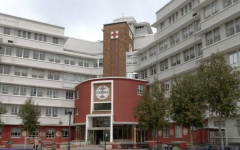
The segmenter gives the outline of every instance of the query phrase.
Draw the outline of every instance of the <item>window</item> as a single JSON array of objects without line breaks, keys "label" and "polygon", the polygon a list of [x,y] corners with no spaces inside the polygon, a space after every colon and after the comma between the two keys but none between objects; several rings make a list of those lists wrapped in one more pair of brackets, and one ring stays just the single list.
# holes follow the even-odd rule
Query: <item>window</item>
[{"label": "window", "polygon": [[[69,112],[68,108],[65,108],[65,115],[69,115],[69,113],[67,112]],[[71,111],[73,115],[73,110],[71,110]]]},{"label": "window", "polygon": [[83,75],[75,75],[75,79],[77,82],[81,82],[85,80],[85,76]]},{"label": "window", "polygon": [[165,82],[165,91],[169,91],[170,84],[168,83],[170,82]]},{"label": "window", "polygon": [[192,24],[191,25],[190,24],[188,28],[189,32],[189,36],[193,35],[193,24]]},{"label": "window", "polygon": [[[240,127],[238,127],[238,134],[240,137]],[[240,124],[240,120],[238,118],[237,123],[238,124]]]},{"label": "window", "polygon": [[168,59],[165,60],[161,62],[160,63],[160,71],[164,71],[164,70],[168,69]]},{"label": "window", "polygon": [[177,65],[181,63],[180,58],[180,53],[177,54],[171,57],[171,65],[172,67]]},{"label": "window", "polygon": [[164,22],[162,22],[161,25],[161,31],[164,27]]},{"label": "window", "polygon": [[205,19],[211,16],[211,5],[208,5],[208,6],[204,8],[204,11]]},{"label": "window", "polygon": [[0,84],[0,93],[4,94],[8,94],[8,85],[6,84]]},{"label": "window", "polygon": [[172,17],[172,22],[176,21],[175,20],[175,14],[173,14]]},{"label": "window", "polygon": [[36,32],[34,35],[34,39],[37,40],[38,40],[38,34]]},{"label": "window", "polygon": [[175,137],[178,138],[182,138],[182,126],[176,125],[175,128]]},{"label": "window", "polygon": [[57,117],[57,108],[55,108],[47,107],[46,110],[46,116],[53,117]]},{"label": "window", "polygon": [[26,95],[26,87],[22,86],[13,86],[13,95]]},{"label": "window", "polygon": [[232,67],[237,67],[238,65],[237,52],[235,51],[230,53],[229,54],[229,62]]},{"label": "window", "polygon": [[77,116],[79,112],[79,108],[77,106],[76,110],[76,114]]},{"label": "window", "polygon": [[69,136],[69,130],[67,129],[62,129],[62,138],[68,138]]},{"label": "window", "polygon": [[163,128],[163,138],[169,138],[169,128]]},{"label": "window", "polygon": [[103,67],[103,59],[99,59],[99,67]]},{"label": "window", "polygon": [[136,56],[127,56],[126,61],[127,59],[127,65],[137,64],[138,63],[137,58]]},{"label": "window", "polygon": [[4,27],[4,34],[10,35],[10,28],[8,28]]},{"label": "window", "polygon": [[201,43],[197,45],[198,51],[198,56],[202,56],[203,55],[202,44],[203,43]]},{"label": "window", "polygon": [[17,47],[16,50],[16,56],[18,57],[29,58],[29,50],[27,49],[25,49]]},{"label": "window", "polygon": [[35,78],[44,78],[44,70],[36,69],[32,69],[32,77]]},{"label": "window", "polygon": [[56,54],[51,54],[50,52],[49,57],[49,61],[51,62],[60,63],[60,55]]},{"label": "window", "polygon": [[171,15],[169,18],[169,24],[171,24]]},{"label": "window", "polygon": [[132,52],[132,47],[130,43],[129,46],[129,52]]},{"label": "window", "polygon": [[52,98],[58,98],[58,90],[56,89],[47,89],[47,97]]},{"label": "window", "polygon": [[151,57],[155,55],[156,55],[156,47],[155,46],[149,49],[149,57]]},{"label": "window", "polygon": [[164,41],[164,49],[167,49],[168,47],[167,39],[165,40]]},{"label": "window", "polygon": [[64,63],[66,64],[75,65],[75,58],[74,57],[66,56],[65,57]]},{"label": "window", "polygon": [[26,38],[26,31],[23,31],[23,38]]},{"label": "window", "polygon": [[58,44],[58,38],[53,37],[53,43]]},{"label": "window", "polygon": [[22,76],[27,77],[28,73],[28,68],[20,67],[15,66],[15,70],[14,75],[18,76]]},{"label": "window", "polygon": [[95,103],[94,106],[94,110],[100,111],[103,110],[111,110],[111,103]]},{"label": "window", "polygon": [[178,18],[178,12],[175,13],[176,19],[177,21]]},{"label": "window", "polygon": [[223,4],[224,8],[230,6],[232,4],[232,0],[223,0]]},{"label": "window", "polygon": [[147,59],[147,52],[146,51],[142,53],[141,56],[141,61],[143,61]]},{"label": "window", "polygon": [[192,59],[195,58],[195,54],[194,47],[193,47],[189,49],[184,51],[184,61],[187,61]]},{"label": "window", "polygon": [[130,29],[129,32],[129,36],[132,40],[132,33]]},{"label": "window", "polygon": [[39,60],[37,59],[41,60],[45,60],[45,53],[44,52],[34,51],[33,54],[33,59]]},{"label": "window", "polygon": [[110,127],[110,117],[93,117],[92,122],[93,120],[93,127],[104,127],[106,122],[106,127]]},{"label": "window", "polygon": [[8,65],[0,65],[0,74],[2,74],[9,75],[10,73],[10,68],[12,68]]},{"label": "window", "polygon": [[183,39],[189,38],[188,37],[188,28],[184,28],[183,31]]},{"label": "window", "polygon": [[188,13],[188,6],[186,4],[185,9],[185,14]]},{"label": "window", "polygon": [[79,99],[79,90],[75,91],[77,92],[77,99]]},{"label": "window", "polygon": [[11,106],[11,115],[17,115],[18,113],[18,106],[13,106],[15,105]]},{"label": "window", "polygon": [[240,31],[240,17],[236,18],[238,19],[235,19],[236,29],[236,33],[239,33]]},{"label": "window", "polygon": [[12,50],[13,48],[8,46],[0,45],[0,54],[3,54],[11,56],[12,54]]},{"label": "window", "polygon": [[31,87],[31,96],[33,96],[42,97],[43,95],[43,89],[38,87]]},{"label": "window", "polygon": [[[218,121],[214,121],[214,123],[213,121],[214,127],[218,127]],[[225,127],[225,121],[221,121],[221,127]]]},{"label": "window", "polygon": [[2,138],[2,128],[0,128],[0,138]]},{"label": "window", "polygon": [[21,128],[11,128],[11,138],[20,138],[21,136]]},{"label": "window", "polygon": [[46,138],[55,138],[55,129],[53,128],[47,128],[46,131]]},{"label": "window", "polygon": [[220,35],[220,28],[217,28],[213,30],[214,42],[214,43],[217,42],[221,40]]},{"label": "window", "polygon": [[22,37],[21,36],[22,31],[20,30],[18,30],[18,37]]},{"label": "window", "polygon": [[180,41],[179,36],[179,32],[175,34],[170,37],[170,45],[172,46]]},{"label": "window", "polygon": [[57,72],[48,71],[48,79],[53,80],[60,80],[60,74],[61,73]]},{"label": "window", "polygon": [[189,10],[192,10],[192,3],[189,3]]},{"label": "window", "polygon": [[68,73],[64,73],[63,77],[64,81],[70,81],[74,82],[74,74]]},{"label": "window", "polygon": [[137,95],[142,95],[144,91],[144,85],[137,85]]},{"label": "window", "polygon": [[227,37],[228,37],[234,34],[235,33],[234,26],[234,21],[229,21],[231,22],[226,23],[226,31]]},{"label": "window", "polygon": [[28,32],[28,39],[32,38],[31,37],[31,32]]},{"label": "window", "polygon": [[206,46],[213,44],[212,33],[212,31],[211,31],[207,33],[206,34]]},{"label": "window", "polygon": [[36,130],[34,131],[30,133],[29,132],[29,137],[33,138],[38,137],[38,130]]},{"label": "window", "polygon": [[150,67],[150,75],[153,75],[157,73],[156,66],[157,65],[154,65]]},{"label": "window", "polygon": [[217,0],[213,2],[212,5],[212,15],[213,15],[218,12],[217,3],[219,2]]},{"label": "window", "polygon": [[143,79],[147,78],[147,69],[141,71],[141,75],[142,79]]},{"label": "window", "polygon": [[201,22],[200,24],[201,20],[197,20],[195,23],[196,27],[196,31],[200,31],[201,29]]},{"label": "window", "polygon": [[79,66],[85,67],[89,67],[89,60],[81,58],[79,58]]},{"label": "window", "polygon": [[185,15],[184,14],[184,9],[182,7],[181,12],[181,16]]},{"label": "window", "polygon": [[74,98],[73,93],[75,92],[71,91],[66,91],[66,99],[73,99]]}]

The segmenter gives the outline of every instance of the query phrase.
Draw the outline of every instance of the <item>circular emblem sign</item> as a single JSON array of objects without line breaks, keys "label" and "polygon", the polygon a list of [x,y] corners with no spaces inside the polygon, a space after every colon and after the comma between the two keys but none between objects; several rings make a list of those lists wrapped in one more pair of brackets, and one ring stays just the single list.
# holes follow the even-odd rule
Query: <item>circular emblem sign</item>
[{"label": "circular emblem sign", "polygon": [[159,137],[160,136],[162,135],[162,131],[160,129],[158,132]]},{"label": "circular emblem sign", "polygon": [[56,135],[58,138],[61,134],[61,132],[59,131],[58,132],[57,130]]},{"label": "circular emblem sign", "polygon": [[99,86],[96,90],[96,95],[98,99],[102,100],[106,99],[109,95],[109,88],[107,86],[101,85],[103,86]]},{"label": "circular emblem sign", "polygon": [[174,133],[173,129],[170,129],[169,133],[171,134],[169,135],[173,135]]},{"label": "circular emblem sign", "polygon": [[22,136],[25,136],[23,137],[27,136],[27,131],[23,131],[22,134]]},{"label": "circular emblem sign", "polygon": [[183,135],[187,135],[188,133],[188,131],[185,127],[183,130]]}]

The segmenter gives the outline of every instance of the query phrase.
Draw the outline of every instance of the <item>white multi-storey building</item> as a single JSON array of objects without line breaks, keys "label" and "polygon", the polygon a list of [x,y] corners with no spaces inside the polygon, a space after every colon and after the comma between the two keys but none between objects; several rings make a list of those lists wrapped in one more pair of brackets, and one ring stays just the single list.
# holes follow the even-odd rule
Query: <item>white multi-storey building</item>
[{"label": "white multi-storey building", "polygon": [[[16,126],[21,122],[16,116],[21,105],[28,97],[32,97],[35,102],[40,106],[42,112],[40,119],[41,125],[46,127],[45,132],[47,137],[55,136],[55,132],[60,131],[63,138],[69,136],[66,128],[68,121],[67,108],[74,108],[74,92],[75,86],[84,81],[89,79],[102,77],[103,73],[103,42],[93,42],[64,36],[64,27],[49,24],[18,17],[5,14],[0,14],[0,100],[7,111],[8,112],[0,117],[8,125],[13,125],[6,129],[10,134],[6,137],[13,138],[20,138],[22,130]],[[174,75],[190,72],[194,72],[198,66],[199,62],[204,61],[210,57],[211,53],[219,51],[224,53],[230,65],[237,66],[240,62],[240,0],[172,0],[167,4],[156,12],[156,22],[151,25],[157,29],[157,33],[153,33],[150,24],[146,22],[137,23],[133,17],[123,17],[113,20],[113,23],[127,21],[134,35],[134,44],[132,52],[127,52],[127,72],[126,77],[131,78],[138,78],[148,80],[150,86],[153,82],[156,76],[160,82],[165,82],[167,91],[171,89],[171,81]],[[238,141],[240,137],[240,129],[232,126],[240,121],[240,116],[236,119],[224,119],[221,126],[225,127],[227,137],[226,142],[233,143]],[[208,118],[208,126],[212,129],[216,128],[215,118]],[[210,136],[210,141],[213,144],[218,144],[220,139]],[[0,129],[0,135],[4,135],[3,129]]]}]

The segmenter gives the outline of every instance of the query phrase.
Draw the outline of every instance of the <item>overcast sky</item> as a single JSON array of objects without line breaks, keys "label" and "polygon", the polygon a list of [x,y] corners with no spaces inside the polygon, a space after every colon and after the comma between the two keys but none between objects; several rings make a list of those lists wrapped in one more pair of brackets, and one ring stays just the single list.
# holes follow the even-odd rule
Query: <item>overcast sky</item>
[{"label": "overcast sky", "polygon": [[[103,40],[103,35],[101,29],[103,28],[103,24],[110,23],[116,18],[121,17],[123,13],[125,17],[126,16],[134,16],[137,22],[148,22],[152,24],[156,21],[156,17],[155,13],[158,10],[171,0],[0,0],[0,12],[12,15],[30,19],[43,22],[60,26],[65,27],[65,36],[68,36],[88,40],[92,41]],[[156,31],[154,28],[153,30],[154,34]]]}]

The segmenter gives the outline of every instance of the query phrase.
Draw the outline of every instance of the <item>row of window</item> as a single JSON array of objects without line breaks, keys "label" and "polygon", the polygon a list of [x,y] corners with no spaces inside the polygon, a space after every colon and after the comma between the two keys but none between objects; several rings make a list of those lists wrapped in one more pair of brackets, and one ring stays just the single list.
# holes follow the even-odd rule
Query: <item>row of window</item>
[{"label": "row of window", "polygon": [[[11,128],[11,138],[21,138],[21,128]],[[46,138],[55,138],[55,129],[53,128],[47,128],[46,131]],[[61,133],[62,138],[68,138],[69,136],[69,129],[62,129],[62,135]],[[38,137],[39,135],[39,131],[37,130],[35,131],[34,132],[29,134],[29,137]],[[2,138],[3,128],[0,128],[0,138]],[[45,136],[45,134],[41,134],[41,136]]]},{"label": "row of window", "polygon": [[[62,62],[63,63],[68,65],[77,65],[83,67],[89,67],[89,64],[91,60],[82,58],[78,58],[69,56],[62,56],[59,54],[48,53],[40,51],[32,51],[28,49],[16,47],[12,47],[3,45],[0,45],[0,55],[2,54],[10,56],[13,54],[14,49],[16,50],[15,52],[15,56],[18,57],[26,58],[30,58],[30,53],[32,53],[32,59],[37,60],[45,61],[48,60],[49,62],[60,63]],[[102,62],[103,63],[102,59],[98,59],[100,60],[96,60],[94,64],[94,67],[101,67],[103,66]],[[61,60],[61,58],[64,58],[63,62]]]},{"label": "row of window", "polygon": [[[170,46],[172,46],[180,42],[180,32],[178,32],[174,34],[159,43],[159,52],[163,51],[164,50],[169,48],[168,44],[170,43]],[[196,32],[200,30],[201,30],[200,21],[201,20],[198,20],[196,21],[192,24],[191,24],[183,29],[182,30],[182,40],[183,40],[193,35],[194,31],[196,31]],[[149,57],[151,57],[157,54],[157,46],[153,46],[153,47],[149,49]],[[141,54],[141,61],[143,61],[147,59],[147,51],[146,51]]]},{"label": "row of window", "polygon": [[[45,70],[40,69],[36,69],[32,68],[32,69],[24,67],[20,67],[16,66],[14,68],[13,74],[13,75],[18,76],[27,77],[31,76],[33,78],[45,79],[44,78],[51,80],[60,81],[62,75],[62,79],[63,81],[78,82],[82,82],[85,80],[92,79],[90,78],[94,78],[97,76],[85,75],[69,73],[64,73],[53,71],[47,71],[47,75],[46,77],[45,75]],[[9,65],[4,65],[0,64],[0,74],[10,75],[11,73],[11,68],[13,68]],[[29,73],[30,71],[31,69],[31,74]]]},{"label": "row of window", "polygon": [[[39,107],[39,111],[42,113],[39,115],[43,116],[52,117],[58,117],[59,113],[58,115],[58,108],[54,107]],[[3,114],[8,115],[6,114],[12,115],[16,115],[18,114],[20,109],[21,109],[21,105],[9,105],[9,107],[6,106],[8,105],[2,105],[0,106],[4,109],[5,113]],[[68,108],[65,108],[64,115],[68,115]],[[45,113],[44,111],[45,109]]]},{"label": "row of window", "polygon": [[[180,9],[181,13],[181,17],[182,16],[186,14],[190,11],[192,10],[192,3],[188,3],[190,4],[184,6],[184,7]],[[174,13],[168,18],[168,21],[169,25],[176,21],[177,19],[178,21],[178,17],[179,11],[178,11]],[[163,21],[160,25],[160,29],[163,30],[165,27],[165,21]]]},{"label": "row of window", "polygon": [[[184,62],[188,61],[192,59],[195,59],[197,55],[198,57],[202,55],[203,55],[202,46],[201,42],[200,44],[196,45],[195,46],[183,51],[183,53],[184,59],[183,57]],[[160,62],[160,71],[163,71],[168,69],[169,67],[169,60],[170,58],[171,60],[171,67],[177,66],[177,65],[181,64],[181,62],[180,53],[179,53],[172,56],[168,59],[168,58]],[[150,75],[153,75],[157,73],[157,66],[156,64],[152,66],[150,66]],[[145,69],[141,71],[141,78],[144,79],[148,77],[148,69]]]},{"label": "row of window", "polygon": [[[39,97],[56,98],[60,98],[59,95],[60,90],[56,89],[52,89],[48,88],[47,89],[39,87],[30,87],[28,88],[27,86],[13,85],[11,86],[7,84],[0,84],[0,94],[10,94],[11,88],[12,90],[12,94],[14,95],[18,95],[25,96],[30,95],[32,97]],[[65,93],[65,99],[74,99],[74,91],[69,91],[68,89]]]},{"label": "row of window", "polygon": [[[45,35],[35,33],[34,35],[34,39],[32,36],[32,33],[30,32],[19,30],[18,31],[18,37],[21,37],[31,39],[42,41],[46,42],[47,36]],[[9,28],[4,27],[4,34],[10,35],[11,31],[11,29]],[[58,38],[54,37],[53,38],[52,43],[57,44],[58,44]]]}]

